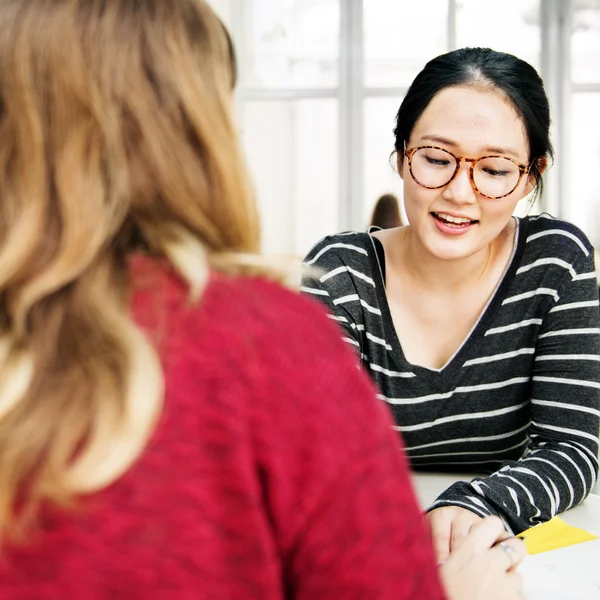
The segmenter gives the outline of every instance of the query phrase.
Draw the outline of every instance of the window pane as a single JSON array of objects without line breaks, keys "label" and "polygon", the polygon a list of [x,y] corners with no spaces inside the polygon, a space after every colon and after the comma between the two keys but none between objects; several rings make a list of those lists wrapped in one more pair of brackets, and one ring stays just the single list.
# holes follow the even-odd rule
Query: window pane
[{"label": "window pane", "polygon": [[393,130],[395,126],[395,117],[402,98],[370,98],[365,100],[364,109],[364,190],[363,215],[364,229],[368,226],[372,211],[376,201],[379,196],[386,193],[394,193],[400,200],[402,197],[402,182],[395,168],[396,156],[389,158],[394,148],[394,139]]},{"label": "window pane", "polygon": [[585,7],[575,9],[573,15],[572,48],[572,80],[576,83],[600,83],[600,0],[586,0]]},{"label": "window pane", "polygon": [[600,93],[580,93],[572,95],[571,106],[571,121],[568,129],[571,133],[569,159],[563,156],[561,160],[570,160],[569,171],[569,192],[563,203],[565,217],[583,229],[595,247],[600,248],[600,113]]},{"label": "window pane", "polygon": [[338,81],[339,35],[340,16],[339,11],[339,0],[277,0],[244,0],[245,20],[245,38],[247,45],[241,59],[247,76],[247,86],[251,88],[328,88],[337,86]]},{"label": "window pane", "polygon": [[365,84],[369,87],[407,87],[428,60],[446,51],[447,43],[448,0],[421,0],[417,2],[408,2],[384,0],[363,0],[364,22]]},{"label": "window pane", "polygon": [[539,0],[502,0],[502,2],[492,2],[477,0],[457,0],[457,22],[456,39],[457,47],[472,46],[481,46],[515,55],[531,64],[539,71],[541,55],[541,24],[540,4]]},{"label": "window pane", "polygon": [[254,178],[262,220],[264,252],[303,255],[323,236],[337,231],[339,226],[338,193],[338,111],[337,99],[322,100],[258,101],[245,103],[243,137],[250,168]]}]

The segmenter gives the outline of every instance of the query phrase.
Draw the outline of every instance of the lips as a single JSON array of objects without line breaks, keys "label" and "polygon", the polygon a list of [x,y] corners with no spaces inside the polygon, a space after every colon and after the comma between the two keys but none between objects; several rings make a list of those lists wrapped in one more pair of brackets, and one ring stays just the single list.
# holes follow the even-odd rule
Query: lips
[{"label": "lips", "polygon": [[471,219],[467,217],[461,217],[440,212],[439,213],[433,212],[430,214],[436,219],[445,225],[452,227],[458,228],[465,227],[478,223],[478,220]]}]

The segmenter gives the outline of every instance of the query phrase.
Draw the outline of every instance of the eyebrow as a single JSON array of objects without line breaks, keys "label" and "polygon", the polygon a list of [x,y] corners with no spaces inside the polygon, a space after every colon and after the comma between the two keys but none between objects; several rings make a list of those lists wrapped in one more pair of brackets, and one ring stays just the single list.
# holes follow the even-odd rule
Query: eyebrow
[{"label": "eyebrow", "polygon": [[[512,156],[520,160],[519,153],[513,148],[507,147],[503,147],[489,146],[482,149],[486,153],[488,152],[496,154],[500,154],[505,155]],[[425,135],[421,137],[421,140],[434,142],[450,146],[456,148],[458,144],[455,142],[449,139],[434,135]]]}]

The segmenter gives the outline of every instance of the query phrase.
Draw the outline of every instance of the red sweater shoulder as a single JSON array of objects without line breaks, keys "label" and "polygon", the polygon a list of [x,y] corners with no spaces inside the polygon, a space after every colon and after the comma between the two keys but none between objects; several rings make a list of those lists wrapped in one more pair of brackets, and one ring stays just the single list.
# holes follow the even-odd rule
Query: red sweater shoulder
[{"label": "red sweater shoulder", "polygon": [[77,513],[47,513],[41,528],[26,547],[8,549],[0,565],[0,599],[72,599],[82,600],[228,598],[260,600],[292,598],[300,600],[442,598],[428,537],[409,482],[407,465],[390,428],[390,418],[333,325],[316,304],[265,280],[213,276],[199,304],[190,304],[184,284],[163,269],[138,269],[134,271],[133,316],[157,343],[164,367],[166,392],[163,414],[145,453],[129,472],[108,489],[83,501]]}]

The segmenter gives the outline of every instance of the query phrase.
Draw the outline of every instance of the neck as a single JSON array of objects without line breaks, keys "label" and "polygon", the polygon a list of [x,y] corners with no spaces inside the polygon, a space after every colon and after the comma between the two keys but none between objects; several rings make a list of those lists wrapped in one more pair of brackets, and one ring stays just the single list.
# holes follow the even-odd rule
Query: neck
[{"label": "neck", "polygon": [[415,236],[409,226],[404,229],[403,233],[405,237],[401,252],[409,259],[402,261],[405,269],[411,279],[420,287],[450,293],[461,291],[475,285],[497,267],[499,257],[505,249],[509,239],[511,247],[515,226],[514,220],[512,219],[502,233],[488,245],[473,255],[457,259],[441,259],[432,255],[426,250]]}]

